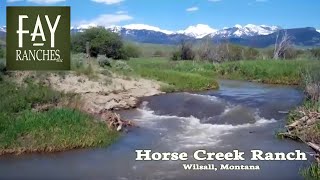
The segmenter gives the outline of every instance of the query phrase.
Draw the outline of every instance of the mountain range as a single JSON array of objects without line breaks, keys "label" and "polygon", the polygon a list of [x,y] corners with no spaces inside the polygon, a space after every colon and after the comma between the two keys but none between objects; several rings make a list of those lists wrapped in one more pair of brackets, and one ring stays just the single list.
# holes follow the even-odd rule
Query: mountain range
[{"label": "mountain range", "polygon": [[[105,28],[111,31],[117,33],[127,40],[144,43],[167,44],[177,44],[183,41],[200,41],[201,39],[208,38],[215,42],[229,42],[246,46],[261,48],[265,48],[274,44],[276,40],[277,35],[280,34],[280,38],[285,30],[290,37],[295,46],[320,46],[320,30],[311,27],[284,29],[278,26],[257,25],[249,24],[244,26],[236,25],[233,27],[226,27],[222,29],[214,29],[207,25],[203,24],[199,24],[194,26],[190,26],[184,30],[172,31],[162,29],[157,27],[141,24],[130,24],[132,25],[120,26],[111,26]],[[72,33],[84,31],[89,26],[81,26],[71,29]]]},{"label": "mountain range", "polygon": [[[286,31],[290,37],[292,42],[297,46],[320,46],[320,30],[311,27],[287,29],[282,29],[281,27],[277,26],[258,25],[250,24],[244,26],[236,25],[233,27],[226,27],[222,29],[214,29],[207,25],[203,24],[199,24],[194,26],[190,26],[184,30],[172,31],[163,29],[153,26],[142,24],[129,24],[131,25],[119,26],[114,26],[106,27],[106,29],[119,34],[122,38],[126,40],[144,43],[165,44],[177,44],[183,41],[199,41],[204,38],[209,39],[215,42],[229,42],[246,46],[262,48],[270,46],[275,43],[277,35],[281,35],[283,31]],[[91,27],[97,26],[93,24],[83,25],[71,28],[71,34],[82,32]],[[0,28],[0,38],[5,37],[6,31],[6,26]]]}]

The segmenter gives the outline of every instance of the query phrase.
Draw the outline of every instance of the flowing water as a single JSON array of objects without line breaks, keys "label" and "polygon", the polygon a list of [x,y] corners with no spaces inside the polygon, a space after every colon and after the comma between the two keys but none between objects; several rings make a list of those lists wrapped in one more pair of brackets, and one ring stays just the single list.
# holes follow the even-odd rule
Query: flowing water
[{"label": "flowing water", "polygon": [[[122,180],[129,179],[244,179],[276,179],[287,180],[302,179],[298,171],[310,163],[306,161],[250,161],[251,149],[260,149],[266,152],[288,152],[299,149],[305,152],[313,152],[303,144],[288,140],[280,140],[276,138],[275,134],[278,129],[284,126],[286,116],[288,111],[301,103],[303,95],[300,91],[292,87],[274,86],[236,81],[220,81],[220,90],[197,93],[175,93],[145,98],[138,109],[120,112],[123,117],[134,120],[140,127],[132,130],[111,147],[98,149],[81,150],[52,154],[32,154],[20,156],[6,156],[0,157],[0,179],[118,179]],[[197,161],[192,158],[193,152],[202,148],[210,152],[228,152],[236,149],[246,152],[246,161],[231,161],[227,162],[211,161]],[[189,156],[188,161],[135,161],[135,149],[149,149],[156,152],[187,152]],[[209,164],[226,164],[260,165],[260,171],[198,171],[184,170],[182,164],[186,163]]]}]

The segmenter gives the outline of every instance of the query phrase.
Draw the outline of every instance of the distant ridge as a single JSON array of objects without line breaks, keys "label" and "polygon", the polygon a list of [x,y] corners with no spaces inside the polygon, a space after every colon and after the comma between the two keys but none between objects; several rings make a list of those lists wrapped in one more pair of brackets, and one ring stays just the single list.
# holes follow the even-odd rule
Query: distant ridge
[{"label": "distant ridge", "polygon": [[[166,44],[178,44],[182,41],[199,41],[204,38],[210,39],[214,42],[228,42],[251,47],[264,48],[273,45],[275,42],[278,32],[287,31],[293,42],[296,46],[320,46],[320,32],[312,27],[285,29],[283,29],[277,26],[257,25],[250,24],[243,26],[239,25],[229,28],[227,27],[220,30],[212,28],[208,25],[200,24],[194,26],[190,26],[184,30],[174,31],[166,30],[153,26],[141,24],[132,24],[124,26],[114,26],[106,27],[106,29],[119,34],[124,39],[143,43]],[[71,33],[77,33],[82,32],[91,27],[95,27],[98,25],[90,24],[71,28]],[[0,38],[4,39],[6,35],[6,26],[0,28]]]}]

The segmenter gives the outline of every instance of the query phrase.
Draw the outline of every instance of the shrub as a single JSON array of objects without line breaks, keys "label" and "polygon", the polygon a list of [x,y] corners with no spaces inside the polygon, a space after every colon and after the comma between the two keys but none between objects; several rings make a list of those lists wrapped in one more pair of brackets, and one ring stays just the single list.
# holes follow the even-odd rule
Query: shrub
[{"label": "shrub", "polygon": [[100,71],[101,74],[109,77],[112,77],[112,73],[108,70],[106,69],[102,69],[104,70]]},{"label": "shrub", "polygon": [[97,60],[101,68],[102,67],[111,67],[111,63],[109,59],[108,60],[105,56],[99,55],[101,56],[98,56]]},{"label": "shrub", "polygon": [[115,61],[112,67],[116,70],[123,71],[133,71],[131,67],[124,61]]},{"label": "shrub", "polygon": [[297,59],[300,55],[304,53],[303,50],[296,49],[292,47],[289,48],[284,52],[283,59]]},{"label": "shrub", "polygon": [[180,60],[181,60],[181,52],[180,51],[176,51],[172,53],[171,60],[175,61]]},{"label": "shrub", "polygon": [[313,66],[308,67],[305,71],[304,70],[302,75],[303,77],[303,83],[305,90],[306,95],[309,100],[311,100],[311,102],[315,102],[320,101],[320,73],[319,68],[320,66],[313,65]]},{"label": "shrub", "polygon": [[184,60],[193,60],[195,57],[195,53],[193,52],[192,45],[191,43],[182,42],[181,47],[181,59]]},{"label": "shrub", "polygon": [[82,53],[77,53],[79,54],[72,54],[71,57],[71,68],[72,70],[76,70],[82,68],[87,58],[86,59],[86,54]]},{"label": "shrub", "polygon": [[315,59],[319,59],[320,61],[320,48],[315,48],[317,49],[311,49],[310,51],[312,55]]},{"label": "shrub", "polygon": [[135,58],[137,58],[141,56],[141,52],[139,48],[136,46],[132,44],[126,44],[124,47],[125,54],[130,58],[130,57]]},{"label": "shrub", "polygon": [[179,50],[172,53],[171,60],[175,60],[173,61],[180,60],[194,60],[195,56],[195,54],[192,48],[192,44],[191,43],[183,42],[182,42]]}]

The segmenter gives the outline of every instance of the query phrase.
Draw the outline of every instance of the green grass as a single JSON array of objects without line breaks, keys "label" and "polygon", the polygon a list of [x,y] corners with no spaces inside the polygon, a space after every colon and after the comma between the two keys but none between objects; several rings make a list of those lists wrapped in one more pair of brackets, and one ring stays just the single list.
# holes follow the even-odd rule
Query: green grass
[{"label": "green grass", "polygon": [[319,164],[315,163],[311,164],[308,168],[304,169],[303,168],[300,172],[304,178],[304,179],[309,180],[319,180],[320,178],[320,169]]},{"label": "green grass", "polygon": [[265,83],[274,84],[296,85],[301,82],[301,74],[307,66],[319,62],[304,60],[257,60],[253,61],[240,61],[223,63],[217,66],[217,71],[218,75],[224,78],[231,79],[250,80],[257,81]]},{"label": "green grass", "polygon": [[165,58],[139,58],[126,61],[130,68],[113,68],[113,71],[128,76],[135,76],[137,75],[146,78],[157,80],[169,84],[162,87],[165,92],[180,91],[200,91],[210,89],[214,89],[218,87],[218,85],[215,79],[218,78],[256,81],[264,83],[274,84],[295,85],[299,84],[302,80],[301,74],[304,72],[307,67],[320,63],[316,61],[300,60],[267,60],[243,61],[229,62],[218,64],[214,64],[201,61],[171,61]]},{"label": "green grass", "polygon": [[142,43],[130,42],[128,43],[133,44],[138,47],[140,47],[139,48],[141,52],[142,57],[149,57],[147,58],[153,57],[159,55],[157,56],[165,57],[169,58],[172,54],[172,53],[178,49],[178,46],[172,45],[166,45],[156,44]]},{"label": "green grass", "polygon": [[133,59],[127,62],[128,66],[134,71],[130,72],[125,70],[121,72],[129,76],[133,76],[137,75],[142,77],[159,81],[166,83],[165,85],[162,85],[162,90],[166,92],[179,91],[199,91],[218,88],[218,85],[215,79],[213,68],[215,67],[210,64],[204,63],[194,63],[191,61],[170,61],[165,59],[159,58],[140,58],[136,59]]},{"label": "green grass", "polygon": [[[300,77],[301,82],[300,84],[304,87],[305,97],[306,95],[304,104],[300,107],[290,112],[287,120],[287,124],[290,124],[300,119],[305,116],[303,113],[299,113],[302,111],[306,113],[311,112],[316,112],[320,113],[320,88],[319,90],[320,82],[320,70],[319,72],[320,65],[320,61],[316,62],[313,62],[307,65],[301,74],[301,79]],[[307,124],[306,126],[295,128],[289,132],[293,134],[301,139],[305,142],[311,142],[320,145],[320,125],[319,120],[313,124]],[[311,180],[316,179],[320,179],[320,168],[318,163],[312,163],[309,167],[304,169],[300,172],[305,179],[309,179]]]},{"label": "green grass", "polygon": [[104,146],[111,144],[118,136],[116,132],[108,130],[105,123],[98,123],[94,121],[92,117],[75,110],[67,109],[53,109],[43,113],[28,111],[22,112],[13,119],[11,115],[4,115],[1,120],[0,139],[0,154],[12,153],[35,152],[54,152],[77,148]]},{"label": "green grass", "polygon": [[56,109],[52,109],[46,112],[36,112],[33,107],[45,104],[54,104],[66,96],[47,87],[30,83],[20,86],[3,79],[0,83],[0,95],[1,99],[0,104],[0,154],[12,153],[17,154],[27,152],[47,152],[60,151],[77,148],[104,146],[109,145],[118,137],[118,133],[108,130],[106,124],[96,122],[93,118],[86,114],[73,110],[64,108]]}]

